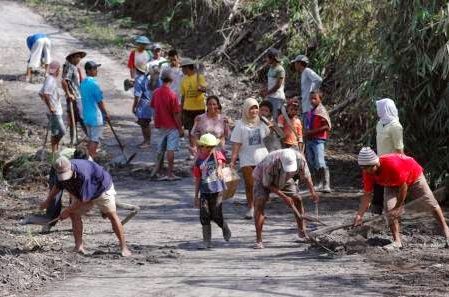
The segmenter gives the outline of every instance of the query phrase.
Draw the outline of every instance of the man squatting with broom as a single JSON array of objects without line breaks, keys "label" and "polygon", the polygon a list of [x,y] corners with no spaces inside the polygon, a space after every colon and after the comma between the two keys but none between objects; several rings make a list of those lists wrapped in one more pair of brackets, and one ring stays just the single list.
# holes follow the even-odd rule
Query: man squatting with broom
[{"label": "man squatting with broom", "polygon": [[295,181],[300,177],[304,179],[311,195],[311,199],[316,203],[320,200],[315,190],[311,179],[311,175],[304,156],[295,150],[289,148],[271,152],[256,166],[253,172],[254,184],[255,210],[256,244],[254,248],[259,249],[265,248],[262,242],[262,231],[265,218],[264,213],[265,206],[271,192],[276,194],[284,200],[292,209],[296,208],[301,216],[295,215],[298,227],[298,236],[300,240],[307,240],[308,238],[305,230],[304,221],[304,211],[303,204],[296,185]]},{"label": "man squatting with broom", "polygon": [[55,197],[61,190],[65,190],[70,193],[71,201],[70,206],[62,211],[59,217],[62,221],[70,216],[72,222],[72,226],[75,243],[74,251],[85,254],[82,237],[83,229],[83,224],[81,216],[89,211],[93,206],[97,206],[100,210],[103,216],[108,218],[111,222],[112,228],[119,241],[122,256],[125,257],[132,255],[126,244],[123,226],[120,221],[116,211],[115,191],[111,175],[102,167],[94,162],[87,160],[70,160],[65,157],[59,157],[54,164],[58,180],[51,190],[46,200],[39,205],[44,209],[48,207]]}]

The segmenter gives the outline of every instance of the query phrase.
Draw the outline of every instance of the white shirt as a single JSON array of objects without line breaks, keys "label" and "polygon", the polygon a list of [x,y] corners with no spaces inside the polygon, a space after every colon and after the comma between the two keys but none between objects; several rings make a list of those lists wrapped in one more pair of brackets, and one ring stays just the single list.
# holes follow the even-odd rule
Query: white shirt
[{"label": "white shirt", "polygon": [[241,145],[239,153],[239,157],[240,167],[251,166],[255,166],[264,159],[267,154],[268,156],[268,151],[264,144],[263,140],[270,132],[269,128],[263,123],[261,121],[258,126],[254,127],[250,127],[246,125],[240,120],[238,120],[232,132],[230,140],[235,143],[240,143]]},{"label": "white shirt", "polygon": [[48,75],[44,82],[43,86],[39,92],[39,94],[43,95],[44,94],[48,95],[50,99],[50,105],[52,105],[53,106],[55,110],[54,114],[57,115],[62,115],[63,113],[60,96],[58,89],[57,79],[52,75]]},{"label": "white shirt", "polygon": [[301,76],[301,83],[300,81],[301,93],[302,113],[305,113],[311,110],[312,108],[310,101],[310,93],[315,89],[320,87],[322,80],[322,78],[311,69],[306,67],[302,73]]},{"label": "white shirt", "polygon": [[181,68],[179,67],[174,67],[170,66],[173,76],[173,81],[171,84],[171,89],[176,93],[179,103],[181,102],[181,84],[183,77],[184,76]]}]

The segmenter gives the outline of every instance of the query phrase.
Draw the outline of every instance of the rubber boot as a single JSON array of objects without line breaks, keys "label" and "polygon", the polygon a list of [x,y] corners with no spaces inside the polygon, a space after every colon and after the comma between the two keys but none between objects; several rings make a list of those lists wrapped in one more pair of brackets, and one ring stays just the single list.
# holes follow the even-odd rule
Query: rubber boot
[{"label": "rubber boot", "polygon": [[322,168],[321,168],[317,170],[314,170],[314,176],[313,181],[315,186],[314,187],[316,191],[321,191],[321,190],[323,187],[323,175]]},{"label": "rubber boot", "polygon": [[326,193],[330,193],[331,192],[330,183],[330,175],[329,168],[327,167],[325,168],[320,168],[323,172],[324,181],[323,183],[322,192]]},{"label": "rubber boot", "polygon": [[225,241],[229,241],[231,237],[232,236],[231,231],[227,223],[225,222],[224,221],[222,230],[223,234],[223,239],[224,237]]},{"label": "rubber boot", "polygon": [[209,249],[207,248],[211,248],[211,225],[202,225],[202,229],[203,237],[204,248]]}]

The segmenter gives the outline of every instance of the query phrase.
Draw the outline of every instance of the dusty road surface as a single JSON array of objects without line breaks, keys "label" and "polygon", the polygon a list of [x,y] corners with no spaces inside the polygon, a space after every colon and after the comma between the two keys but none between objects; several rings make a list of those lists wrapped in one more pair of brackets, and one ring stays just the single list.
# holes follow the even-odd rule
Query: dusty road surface
[{"label": "dusty road surface", "polygon": [[[297,242],[292,213],[276,198],[268,205],[266,225],[264,232],[266,249],[254,251],[255,232],[253,223],[242,218],[246,212],[242,189],[235,198],[225,203],[224,212],[234,235],[229,243],[225,243],[218,228],[213,226],[214,248],[206,251],[197,249],[201,239],[201,229],[197,210],[192,208],[193,185],[190,176],[176,182],[158,182],[150,181],[147,174],[137,168],[151,164],[158,137],[156,132],[151,150],[143,151],[137,149],[140,133],[131,113],[131,94],[122,92],[122,82],[128,72],[124,65],[94,49],[85,48],[82,43],[68,34],[46,24],[42,18],[17,2],[0,1],[0,37],[0,74],[11,95],[11,99],[26,112],[26,118],[45,126],[44,107],[37,95],[40,84],[27,84],[14,79],[25,71],[27,55],[25,40],[28,35],[37,32],[44,32],[50,35],[53,46],[52,57],[62,62],[64,56],[74,48],[84,49],[89,53],[85,60],[94,60],[102,64],[98,78],[105,92],[106,101],[114,122],[118,125],[120,135],[127,144],[129,151],[138,151],[138,157],[133,163],[135,170],[113,170],[115,186],[120,200],[141,206],[141,212],[125,226],[127,240],[134,255],[126,259],[118,256],[115,238],[110,229],[110,225],[95,213],[85,219],[85,239],[88,256],[75,256],[78,272],[48,283],[37,291],[22,292],[20,296],[90,297],[107,296],[303,296],[406,296],[413,284],[401,285],[401,279],[389,279],[389,266],[377,265],[373,258],[382,258],[385,252],[375,253],[369,257],[355,253],[351,255],[331,256],[322,250]],[[323,195],[320,207],[320,218],[333,225],[351,219],[357,204],[356,197],[360,194],[352,188],[335,186],[335,194]],[[74,246],[70,233],[70,222],[64,221],[56,226],[51,234],[35,235],[43,238],[59,240],[63,251],[68,251]],[[105,136],[103,148],[113,156],[118,156],[118,148],[109,131]],[[39,227],[20,227],[11,220],[9,228],[20,234],[37,231]],[[177,154],[177,165],[185,167],[186,149]],[[419,292],[431,292],[431,288],[411,290],[410,296],[421,296]],[[404,267],[403,271],[420,273],[415,268]],[[312,213],[314,207],[307,200],[306,209]],[[445,296],[440,289],[434,296]]]}]

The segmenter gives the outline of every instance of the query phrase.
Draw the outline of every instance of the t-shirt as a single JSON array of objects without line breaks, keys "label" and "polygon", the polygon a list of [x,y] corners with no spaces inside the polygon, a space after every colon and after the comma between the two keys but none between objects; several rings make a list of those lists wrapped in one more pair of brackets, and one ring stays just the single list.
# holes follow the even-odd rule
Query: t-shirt
[{"label": "t-shirt", "polygon": [[192,129],[192,134],[199,138],[206,133],[210,133],[214,135],[217,139],[221,139],[226,136],[230,133],[228,124],[225,122],[227,121],[226,117],[220,114],[217,117],[213,118],[208,117],[206,112],[205,114],[198,115],[195,119],[194,125]]},{"label": "t-shirt", "polygon": [[199,156],[195,162],[193,169],[193,174],[195,178],[201,178],[200,187],[200,193],[217,193],[221,192],[225,189],[225,185],[223,180],[219,179],[218,174],[218,169],[217,162],[222,165],[226,160],[225,156],[219,151],[215,151],[215,159],[213,154],[205,156]]},{"label": "t-shirt", "polygon": [[376,174],[363,173],[363,177],[364,191],[369,193],[373,191],[373,185],[378,184],[385,187],[398,187],[405,183],[410,186],[416,182],[423,172],[423,168],[411,157],[406,156],[402,154],[387,154],[379,157],[380,167]]},{"label": "t-shirt", "polygon": [[54,115],[62,115],[63,113],[60,96],[58,89],[57,80],[53,75],[49,75],[45,80],[43,85],[40,91],[39,90],[39,94],[43,95],[44,94],[48,95],[50,98],[50,104],[54,107],[55,111]]},{"label": "t-shirt", "polygon": [[198,91],[199,86],[206,87],[207,85],[204,75],[200,74],[194,74],[192,75],[187,75],[183,77],[181,84],[181,94],[184,98],[184,103],[183,110],[205,110],[205,93]]},{"label": "t-shirt", "polygon": [[152,59],[153,56],[151,52],[152,51],[146,50],[140,52],[135,49],[133,49],[130,53],[128,60],[128,68],[132,69],[137,67],[134,65],[138,65],[145,64]]},{"label": "t-shirt", "polygon": [[379,121],[376,127],[376,132],[377,154],[382,155],[392,153],[396,150],[403,150],[404,146],[403,139],[403,127],[398,121],[394,121],[386,125],[384,125]]},{"label": "t-shirt", "polygon": [[148,62],[149,69],[155,66],[160,67],[158,68],[163,69],[165,67],[169,67],[168,60],[162,57],[157,58],[159,59],[153,59]]},{"label": "t-shirt", "polygon": [[151,91],[149,87],[149,81],[147,75],[138,72],[134,83],[134,96],[139,98],[143,100],[147,100],[149,101],[152,96]]},{"label": "t-shirt", "polygon": [[83,118],[86,125],[91,126],[100,126],[104,124],[102,112],[97,104],[103,100],[103,93],[95,77],[87,76],[82,82],[80,86],[81,95],[83,108]]},{"label": "t-shirt", "polygon": [[[72,64],[68,61],[66,61],[63,66],[62,77],[62,79],[67,81],[70,87],[74,94],[76,99],[81,99],[80,88],[81,81],[82,79],[81,72],[80,68],[75,65]],[[82,103],[77,102],[80,104]]]},{"label": "t-shirt", "polygon": [[27,47],[31,50],[35,42],[39,39],[44,38],[48,38],[46,34],[42,33],[37,33],[28,37],[27,37],[26,41],[27,43]]},{"label": "t-shirt", "polygon": [[[328,125],[327,121],[322,117],[318,115],[314,115],[311,117],[311,121],[310,130],[315,129],[317,129],[326,125]],[[326,140],[328,137],[328,130],[324,130],[326,131],[319,132],[309,136],[312,139],[321,139]]]},{"label": "t-shirt", "polygon": [[290,119],[291,124],[299,137],[299,141],[297,138],[290,126],[285,119],[283,115],[278,116],[278,126],[282,128],[284,133],[284,143],[290,145],[297,145],[298,143],[299,142],[303,142],[302,125],[300,120],[296,117]]},{"label": "t-shirt", "polygon": [[312,106],[310,102],[310,93],[315,89],[320,87],[322,80],[322,78],[311,69],[309,68],[305,68],[301,75],[301,79],[300,83],[302,112],[302,113],[306,113],[312,109]]},{"label": "t-shirt", "polygon": [[179,103],[181,103],[181,96],[182,98],[181,91],[181,83],[184,76],[184,75],[181,68],[179,67],[170,67],[172,71],[173,79],[173,80],[170,87],[176,93]]},{"label": "t-shirt", "polygon": [[178,129],[174,114],[181,112],[181,108],[175,93],[174,93],[168,86],[164,85],[154,91],[150,106],[154,109],[155,123],[155,128],[174,129]]},{"label": "t-shirt", "polygon": [[255,127],[250,127],[242,122],[241,120],[238,120],[231,135],[231,141],[235,143],[240,143],[241,147],[239,153],[239,157],[240,167],[249,166],[255,166],[261,161],[268,155],[268,151],[264,144],[263,140],[270,132],[269,128],[265,124],[261,122]]},{"label": "t-shirt", "polygon": [[71,160],[73,175],[68,181],[58,181],[56,185],[60,190],[66,190],[80,200],[84,202],[93,200],[99,197],[103,193],[110,189],[112,185],[112,177],[103,167],[92,161],[86,160],[80,160]]},{"label": "t-shirt", "polygon": [[[268,89],[270,89],[274,87],[279,79],[284,78],[285,78],[285,69],[279,64],[275,65],[277,66],[271,67],[269,68],[268,75]],[[285,99],[284,87],[285,81],[284,81],[280,87],[273,93],[266,95],[271,98]]]},{"label": "t-shirt", "polygon": [[290,178],[294,177],[298,171],[300,176],[303,179],[310,178],[311,175],[306,161],[304,156],[300,153],[295,151],[297,162],[298,168],[297,172],[292,173],[288,173],[283,170],[281,159],[285,154],[289,153],[290,149],[283,149],[271,152],[257,165],[253,171],[252,175],[255,180],[261,182],[264,187],[274,186],[282,189]]}]

